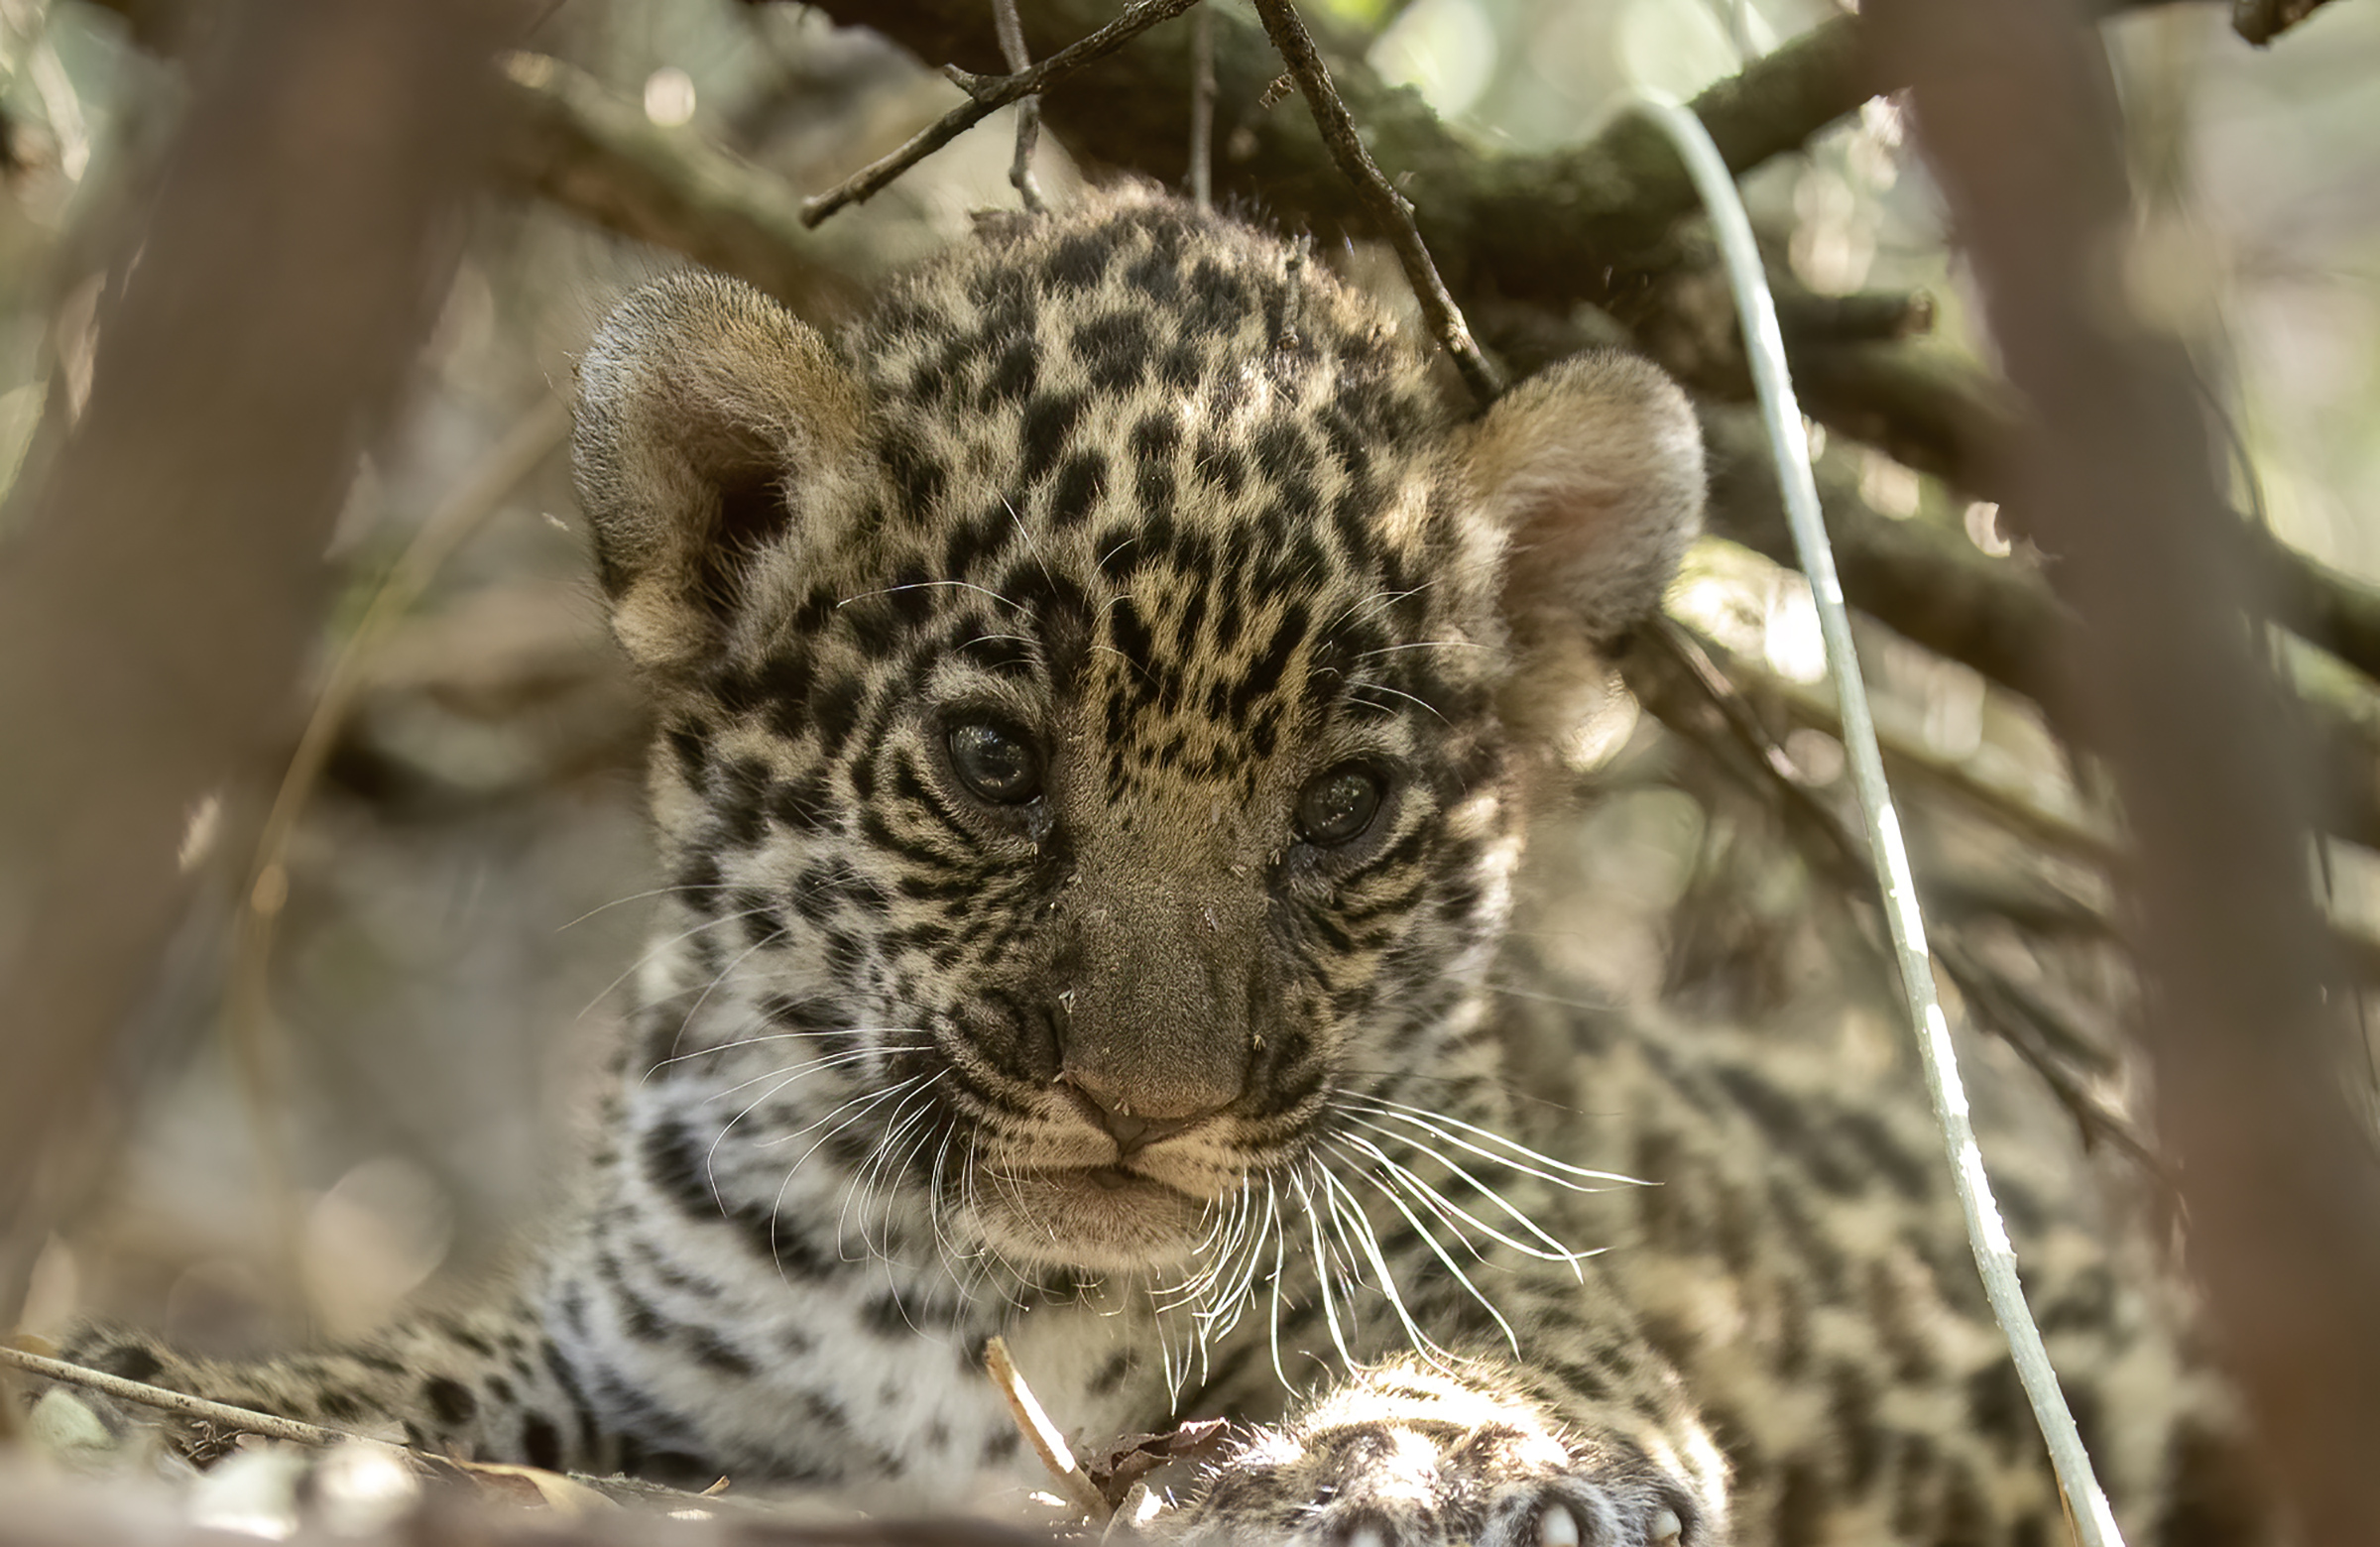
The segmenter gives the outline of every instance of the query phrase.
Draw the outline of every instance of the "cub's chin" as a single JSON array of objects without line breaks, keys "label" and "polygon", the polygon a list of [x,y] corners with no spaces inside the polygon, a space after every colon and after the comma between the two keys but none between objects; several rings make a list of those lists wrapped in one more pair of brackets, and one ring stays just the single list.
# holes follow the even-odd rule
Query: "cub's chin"
[{"label": "cub's chin", "polygon": [[1190,1260],[1211,1233],[1207,1204],[1157,1180],[1113,1166],[1050,1168],[979,1177],[972,1202],[976,1225],[988,1247],[1018,1266],[1065,1268],[1105,1273],[1170,1268]]}]

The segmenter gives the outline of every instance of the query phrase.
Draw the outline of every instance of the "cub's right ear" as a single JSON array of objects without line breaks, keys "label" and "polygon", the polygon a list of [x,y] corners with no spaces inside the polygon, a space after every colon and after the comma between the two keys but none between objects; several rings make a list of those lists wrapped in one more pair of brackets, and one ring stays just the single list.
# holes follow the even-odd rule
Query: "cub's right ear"
[{"label": "cub's right ear", "polygon": [[865,392],[817,334],[749,285],[689,269],[653,283],[623,300],[598,331],[581,363],[573,447],[578,497],[593,530],[599,577],[612,604],[614,632],[637,664],[663,679],[691,675],[724,652],[744,598],[744,585],[759,556],[798,535],[805,546],[830,535],[817,530],[817,515],[851,508],[836,486],[860,475],[867,409]]}]

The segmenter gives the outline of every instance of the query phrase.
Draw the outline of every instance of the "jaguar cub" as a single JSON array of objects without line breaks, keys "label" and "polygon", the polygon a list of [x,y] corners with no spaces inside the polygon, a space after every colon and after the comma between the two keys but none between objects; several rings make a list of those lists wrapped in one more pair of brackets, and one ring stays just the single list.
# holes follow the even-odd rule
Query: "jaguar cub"
[{"label": "jaguar cub", "polygon": [[[1186,1540],[1638,1546],[1880,1542],[2038,1547],[2064,1539],[2057,1490],[1977,1291],[1924,1107],[1905,1071],[1822,1037],[1726,1032],[1568,1011],[1503,943],[1532,778],[1625,629],[1653,607],[1700,516],[1704,469],[1695,416],[1656,369],[1615,354],[1559,364],[1472,419],[1442,406],[1421,354],[1374,305],[1259,232],[1128,187],[1063,214],[999,220],[830,342],[739,283],[687,271],[628,298],[583,359],[577,479],[615,628],[658,714],[651,797],[669,886],[585,1205],[511,1291],[473,1315],[409,1321],[376,1343],[249,1368],[205,1365],[115,1336],[80,1351],[95,1363],[228,1400],[536,1465],[827,1488],[915,1510],[1012,1497],[1045,1483],[982,1367],[997,1333],[1059,1423],[1094,1442],[1210,1414],[1235,1422],[1225,1453],[1153,1497],[1147,1529]],[[2036,1296],[2135,1540],[2250,1540],[2253,1517],[2227,1518],[2221,1402],[2176,1356],[2153,1296],[2119,1274],[2065,1156],[2006,1183]],[[1514,1048],[1554,1046],[1517,1101]]]}]

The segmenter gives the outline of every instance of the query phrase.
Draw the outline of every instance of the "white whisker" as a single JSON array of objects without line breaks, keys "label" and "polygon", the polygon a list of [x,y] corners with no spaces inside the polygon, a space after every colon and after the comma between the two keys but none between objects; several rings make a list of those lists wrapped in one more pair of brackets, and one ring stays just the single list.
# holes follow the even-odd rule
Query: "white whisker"
[{"label": "white whisker", "polygon": [[[1358,1108],[1418,1128],[1478,1156],[1519,1169],[1575,1192],[1596,1192],[1603,1188],[1577,1185],[1565,1176],[1587,1182],[1639,1186],[1651,1184],[1623,1174],[1583,1168],[1556,1159],[1504,1135],[1442,1114],[1434,1114],[1381,1098],[1350,1094],[1343,1099],[1350,1108]],[[1504,1147],[1502,1154],[1464,1140],[1449,1128]]]},{"label": "white whisker", "polygon": [[932,588],[953,588],[976,592],[999,604],[1020,612],[1027,611],[1022,605],[975,582],[953,579],[939,579],[907,582],[852,595],[844,598],[835,604],[838,610],[860,601],[876,597],[893,595],[912,590]]},{"label": "white whisker", "polygon": [[[1533,1218],[1456,1162],[1433,1152],[1433,1156],[1480,1195],[1489,1200],[1544,1245],[1542,1250],[1515,1240],[1462,1209],[1417,1175],[1363,1138],[1348,1133],[1347,1140],[1361,1144],[1377,1156],[1388,1172],[1434,1208],[1432,1212],[1447,1211],[1506,1248],[1539,1259],[1565,1262],[1578,1274],[1577,1261],[1599,1253],[1573,1251],[1541,1228]],[[1375,1124],[1359,1124],[1375,1132],[1387,1133]]]},{"label": "white whisker", "polygon": [[1516,1334],[1501,1312],[1473,1281],[1467,1272],[1440,1244],[1436,1238],[1393,1191],[1383,1186],[1359,1161],[1359,1167],[1396,1210],[1404,1217],[1425,1245],[1474,1301],[1478,1303],[1497,1325],[1515,1358],[1519,1357],[1520,1351]]}]

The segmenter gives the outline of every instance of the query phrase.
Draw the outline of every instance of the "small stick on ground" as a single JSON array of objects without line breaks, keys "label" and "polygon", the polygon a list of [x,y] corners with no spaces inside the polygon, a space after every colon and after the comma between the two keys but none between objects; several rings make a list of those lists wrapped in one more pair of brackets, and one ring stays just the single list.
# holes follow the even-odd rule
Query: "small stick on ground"
[{"label": "small stick on ground", "polygon": [[26,1353],[0,1344],[0,1363],[51,1380],[90,1389],[129,1402],[202,1420],[229,1429],[307,1446],[325,1447],[350,1441],[383,1445],[366,1437],[209,1401],[62,1362]]},{"label": "small stick on ground", "polygon": [[[1033,173],[1032,162],[1040,130],[1039,97],[1026,96],[1017,103],[1016,139],[1010,178],[1027,212],[1042,213],[1047,206]],[[1028,69],[1030,61],[1014,0],[993,0],[996,30],[1005,61],[1012,74]]]},{"label": "small stick on ground", "polygon": [[1448,352],[1482,407],[1493,402],[1505,388],[1500,374],[1478,347],[1460,310],[1443,282],[1414,221],[1412,204],[1389,183],[1360,139],[1350,113],[1336,91],[1326,65],[1291,0],[1255,0],[1255,7],[1271,41],[1304,95],[1331,156],[1391,241],[1435,339]]},{"label": "small stick on ground", "polygon": [[969,101],[955,108],[893,152],[824,193],[803,201],[799,218],[811,228],[845,205],[863,201],[889,185],[907,170],[1003,106],[1034,96],[1091,63],[1115,52],[1140,33],[1189,10],[1200,0],[1136,0],[1120,17],[1089,36],[1034,64],[1001,77],[979,76],[951,66],[944,72],[969,94]]},{"label": "small stick on ground", "polygon": [[1212,151],[1214,108],[1217,90],[1214,62],[1214,26],[1212,10],[1201,8],[1193,17],[1192,51],[1193,68],[1188,179],[1194,204],[1203,213],[1212,210]]},{"label": "small stick on ground", "polygon": [[1065,1438],[1056,1429],[1014,1366],[1001,1337],[990,1337],[985,1350],[986,1370],[1007,1401],[1018,1429],[1037,1454],[1068,1499],[1094,1523],[1107,1522],[1114,1510],[1074,1456]]}]

